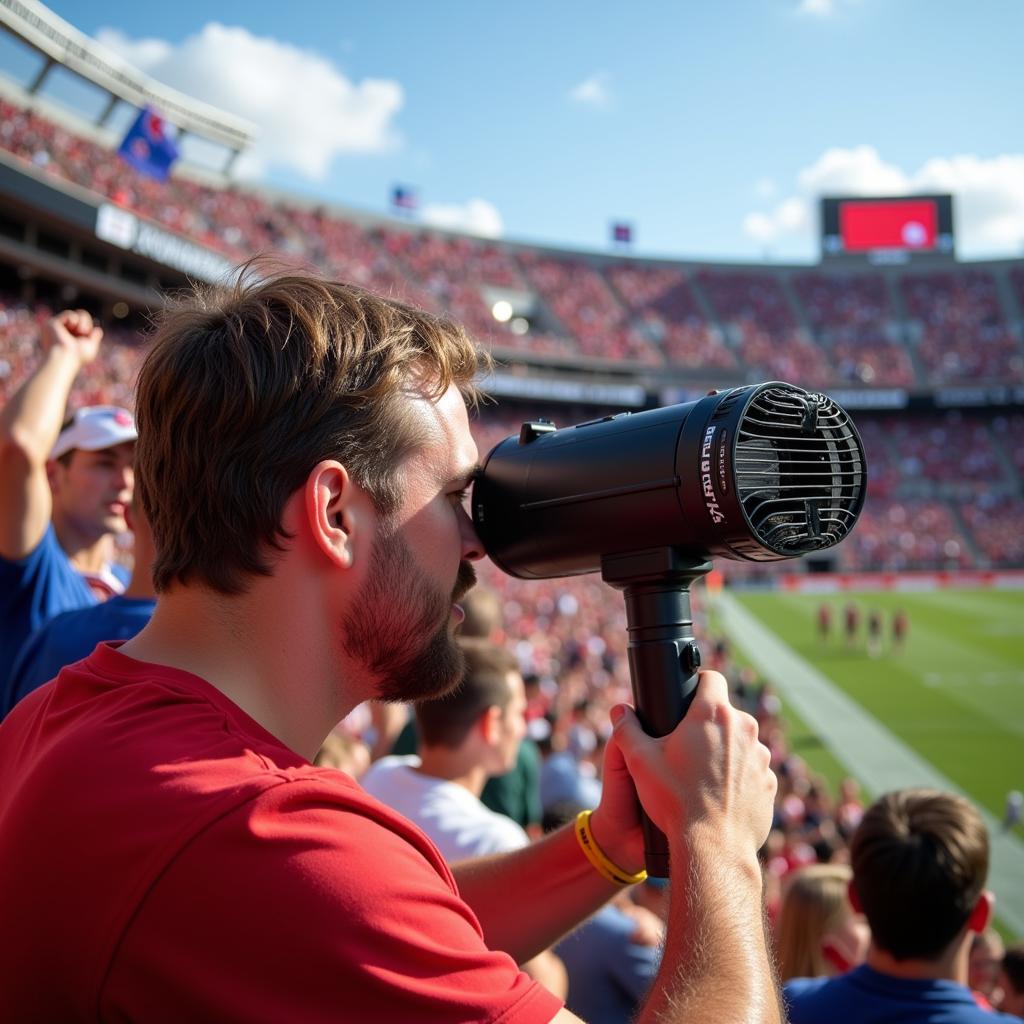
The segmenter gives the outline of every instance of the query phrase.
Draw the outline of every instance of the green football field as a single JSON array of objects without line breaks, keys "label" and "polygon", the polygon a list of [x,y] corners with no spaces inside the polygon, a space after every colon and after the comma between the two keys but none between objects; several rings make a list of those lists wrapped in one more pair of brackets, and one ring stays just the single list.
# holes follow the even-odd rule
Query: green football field
[{"label": "green football field", "polygon": [[[1001,821],[1010,789],[1024,790],[1024,591],[948,590],[924,592],[869,592],[827,595],[736,593],[743,605],[797,652]],[[812,765],[832,780],[845,772],[792,711],[787,711],[794,746]],[[883,612],[886,632],[882,653],[873,658],[867,650],[864,634],[867,615],[875,607]],[[860,608],[861,632],[856,644],[849,647],[842,636],[843,608],[850,600]],[[909,634],[903,650],[894,651],[888,633],[891,615],[899,607],[909,616]],[[824,643],[817,632],[816,615],[823,602],[832,606],[832,635]]]}]

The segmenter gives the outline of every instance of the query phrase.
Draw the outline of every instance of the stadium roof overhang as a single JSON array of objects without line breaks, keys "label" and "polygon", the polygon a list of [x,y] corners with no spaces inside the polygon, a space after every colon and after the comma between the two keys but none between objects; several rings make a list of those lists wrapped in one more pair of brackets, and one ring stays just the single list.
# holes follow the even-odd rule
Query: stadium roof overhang
[{"label": "stadium roof overhang", "polygon": [[112,103],[121,100],[140,108],[150,104],[180,130],[224,146],[234,153],[243,152],[254,140],[257,131],[253,124],[186,95],[152,79],[65,21],[36,0],[0,0],[0,25],[45,57],[47,62],[30,91],[36,91],[50,68],[59,64],[91,82],[110,94]]}]

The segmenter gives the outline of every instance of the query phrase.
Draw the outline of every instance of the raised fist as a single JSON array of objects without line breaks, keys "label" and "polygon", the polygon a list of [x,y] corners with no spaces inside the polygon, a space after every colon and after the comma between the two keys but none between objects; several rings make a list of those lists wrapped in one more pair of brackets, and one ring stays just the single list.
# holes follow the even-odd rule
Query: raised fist
[{"label": "raised fist", "polygon": [[44,328],[41,341],[45,353],[55,349],[64,349],[76,355],[81,366],[91,362],[97,357],[103,334],[102,328],[94,322],[89,312],[80,309],[62,311],[49,319]]}]

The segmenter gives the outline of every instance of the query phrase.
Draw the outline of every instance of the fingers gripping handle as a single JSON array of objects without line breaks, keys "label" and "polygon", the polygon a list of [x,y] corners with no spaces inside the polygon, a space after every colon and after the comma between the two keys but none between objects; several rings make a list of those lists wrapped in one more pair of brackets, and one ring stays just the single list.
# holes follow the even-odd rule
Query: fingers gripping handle
[{"label": "fingers gripping handle", "polygon": [[[670,640],[641,642],[629,647],[629,661],[638,718],[646,732],[653,736],[664,736],[671,732],[685,715],[696,693],[697,682],[696,667],[699,663],[699,651],[693,637]],[[669,849],[667,837],[644,814],[642,820],[645,843],[645,861],[648,874],[658,877],[669,877]],[[688,658],[695,661],[694,670],[688,673],[685,668]]]},{"label": "fingers gripping handle", "polygon": [[[710,570],[711,563],[684,558],[675,549],[665,548],[606,557],[601,567],[604,580],[624,592],[629,636],[628,653],[632,685],[639,721],[651,736],[664,736],[671,732],[686,714],[696,692],[700,653],[694,638],[689,591],[692,582]],[[646,868],[649,874],[658,877],[669,877],[669,845],[667,837],[643,814]]]}]

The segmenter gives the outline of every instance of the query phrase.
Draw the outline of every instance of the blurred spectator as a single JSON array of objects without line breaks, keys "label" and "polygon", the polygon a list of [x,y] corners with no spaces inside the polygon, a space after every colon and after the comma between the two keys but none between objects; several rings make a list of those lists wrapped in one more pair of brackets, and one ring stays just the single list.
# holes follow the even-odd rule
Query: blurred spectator
[{"label": "blurred spectator", "polygon": [[0,691],[0,717],[5,716],[18,700],[56,676],[62,668],[88,656],[99,642],[124,640],[133,636],[148,623],[156,605],[151,572],[155,553],[148,523],[139,503],[134,501],[126,510],[126,522],[134,537],[134,565],[131,578],[123,594],[117,595],[102,603],[62,613],[49,620],[27,640],[18,653],[5,688]]},{"label": "blurred spectator", "polygon": [[1013,945],[1006,950],[998,973],[998,987],[1001,992],[1001,1000],[998,1007],[1002,1012],[1012,1014],[1024,1018],[1024,941]]},{"label": "blurred spectator", "polygon": [[885,1022],[895,1020],[989,1024],[1009,1017],[994,1016],[977,1005],[967,985],[971,936],[986,929],[992,912],[992,894],[985,890],[989,861],[988,833],[978,811],[961,796],[929,790],[902,790],[884,795],[869,808],[854,836],[851,851],[853,882],[850,893],[854,907],[864,911],[872,933],[865,964],[831,979],[793,979],[784,986],[792,1024],[828,1024]]},{"label": "blurred spectator", "polygon": [[478,638],[459,641],[468,662],[463,682],[453,694],[439,701],[424,702],[415,706],[420,751],[419,755],[393,755],[375,761],[362,780],[365,789],[421,826],[432,837],[448,861],[517,848],[529,842],[524,830],[509,819],[491,812],[481,804],[478,797],[488,776],[508,771],[514,763],[516,752],[525,731],[525,699],[522,680],[512,656],[506,651]]},{"label": "blurred spectator", "polygon": [[855,912],[848,899],[848,889],[852,874],[848,865],[816,864],[797,869],[784,878],[780,908],[775,928],[777,957],[781,981],[796,977],[828,977],[845,972],[863,962],[871,935],[862,914]]},{"label": "blurred spectator", "polygon": [[1002,938],[994,928],[990,927],[972,936],[968,964],[968,986],[972,991],[978,1004],[985,1008],[991,1009],[999,1003],[997,996],[998,977],[1005,950]]},{"label": "blurred spectator", "polygon": [[0,605],[3,626],[0,636],[0,682],[5,684],[18,651],[29,636],[56,613],[86,606],[124,590],[124,577],[112,564],[115,535],[126,531],[125,510],[132,497],[135,424],[129,411],[108,405],[80,409],[61,426],[70,390],[82,368],[96,361],[104,333],[86,310],[67,310],[47,320],[40,335],[42,358],[0,412]]},{"label": "blurred spectator", "polygon": [[[566,967],[568,979],[567,1007],[581,1019],[593,1024],[626,1024],[633,1019],[647,994],[660,964],[663,930],[637,921],[638,907],[629,895],[623,894],[607,904],[554,948]],[[649,878],[635,889],[654,894],[654,900],[667,900],[663,889],[668,880]]]},{"label": "blurred spectator", "polygon": [[[650,877],[646,881],[621,893],[555,946],[555,951],[565,965],[568,978],[567,1007],[580,1018],[592,1024],[625,1024],[633,1019],[658,970],[668,911],[668,880]],[[545,832],[556,829],[573,820],[584,807],[570,800],[550,805],[545,816]]]},{"label": "blurred spectator", "polygon": [[370,748],[361,740],[344,731],[336,729],[329,734],[324,741],[314,760],[314,764],[321,767],[328,767],[347,773],[355,779],[360,779],[371,765]]},{"label": "blurred spectator", "polygon": [[1020,823],[1024,814],[1024,793],[1018,790],[1012,790],[1007,794],[1002,825],[1003,831],[1008,831]]}]

